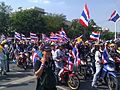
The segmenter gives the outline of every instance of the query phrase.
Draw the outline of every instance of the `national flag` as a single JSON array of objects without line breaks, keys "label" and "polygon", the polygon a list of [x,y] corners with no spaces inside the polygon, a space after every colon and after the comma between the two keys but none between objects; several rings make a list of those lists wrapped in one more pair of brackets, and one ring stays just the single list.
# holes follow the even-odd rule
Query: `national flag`
[{"label": "national flag", "polygon": [[19,40],[21,40],[21,35],[18,33],[16,31],[14,37]]},{"label": "national flag", "polygon": [[37,53],[36,52],[35,50],[34,53],[32,55],[33,67],[34,65],[35,64],[38,59],[39,61],[39,57]]},{"label": "national flag", "polygon": [[66,33],[62,27],[60,32],[59,30],[59,35],[58,33],[54,35],[61,37],[59,38],[63,38],[61,39],[65,42],[69,41],[69,39],[66,34]]},{"label": "national flag", "polygon": [[103,51],[102,56],[102,63],[105,64],[107,63],[109,59],[109,55],[106,49],[106,47]]},{"label": "national flag", "polygon": [[85,4],[84,9],[79,20],[79,21],[83,26],[88,27],[88,23],[90,18],[89,11],[87,5],[88,4]]},{"label": "national flag", "polygon": [[79,52],[77,46],[75,46],[72,50],[71,57],[74,58],[74,64],[78,66],[79,65],[81,60],[80,61]]},{"label": "national flag", "polygon": [[46,37],[44,39],[45,42],[50,42],[50,38]]},{"label": "national flag", "polygon": [[24,34],[21,34],[22,38],[22,40],[26,40],[26,38]]},{"label": "national flag", "polygon": [[38,38],[36,34],[34,33],[30,33],[31,42],[34,42],[38,40]]},{"label": "national flag", "polygon": [[33,39],[37,39],[38,38],[36,34],[34,33],[30,33],[30,38]]},{"label": "national flag", "polygon": [[100,32],[92,32],[92,34],[90,36],[91,39],[95,40],[99,40],[100,36]]},{"label": "national flag", "polygon": [[111,16],[110,15],[109,21],[118,22],[120,20],[120,16],[116,10],[114,10],[114,11]]},{"label": "national flag", "polygon": [[51,35],[50,39],[52,42],[56,42],[59,41],[60,38],[56,36],[52,37]]},{"label": "national flag", "polygon": [[66,33],[62,27],[60,33],[59,31],[60,35],[66,36]]},{"label": "national flag", "polygon": [[72,58],[76,59],[77,51],[76,47],[75,46],[72,50],[71,54]]}]

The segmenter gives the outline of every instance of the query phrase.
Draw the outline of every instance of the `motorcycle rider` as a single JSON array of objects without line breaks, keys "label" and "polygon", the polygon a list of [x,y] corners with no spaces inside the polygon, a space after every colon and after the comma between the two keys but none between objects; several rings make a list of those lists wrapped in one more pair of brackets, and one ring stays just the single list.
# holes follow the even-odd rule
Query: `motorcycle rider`
[{"label": "motorcycle rider", "polygon": [[58,49],[55,50],[53,60],[55,60],[56,71],[56,75],[58,75],[58,73],[60,77],[60,74],[62,72],[60,72],[63,68],[63,59],[65,55],[63,50],[63,46],[61,44],[60,46],[59,44]]},{"label": "motorcycle rider", "polygon": [[97,79],[100,73],[102,67],[101,64],[102,63],[101,54],[99,48],[100,50],[100,45],[101,44],[97,43],[95,45],[95,63],[96,71],[94,75],[92,83],[92,87],[97,87],[97,82],[96,84],[97,80]]}]

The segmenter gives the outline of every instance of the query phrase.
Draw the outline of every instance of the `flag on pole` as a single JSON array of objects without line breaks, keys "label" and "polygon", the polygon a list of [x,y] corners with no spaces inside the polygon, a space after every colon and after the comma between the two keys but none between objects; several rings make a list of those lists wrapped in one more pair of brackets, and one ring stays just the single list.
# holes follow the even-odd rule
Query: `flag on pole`
[{"label": "flag on pole", "polygon": [[83,26],[88,27],[88,23],[90,18],[89,11],[87,5],[88,4],[85,4],[84,9],[79,20],[79,21]]},{"label": "flag on pole", "polygon": [[26,40],[26,38],[24,34],[21,34],[22,40]]},{"label": "flag on pole", "polygon": [[19,40],[21,40],[21,37],[19,33],[15,32],[15,33],[14,37]]},{"label": "flag on pole", "polygon": [[99,40],[100,36],[100,32],[92,32],[92,34],[90,36],[91,39],[95,40]]},{"label": "flag on pole", "polygon": [[111,16],[110,15],[109,21],[118,22],[120,20],[120,16],[116,10],[114,10]]},{"label": "flag on pole", "polygon": [[109,61],[109,56],[107,51],[106,48],[103,50],[102,59],[102,63],[105,64]]},{"label": "flag on pole", "polygon": [[30,31],[30,34],[31,42],[34,42],[38,40],[38,38],[36,34],[35,33],[31,33]]}]

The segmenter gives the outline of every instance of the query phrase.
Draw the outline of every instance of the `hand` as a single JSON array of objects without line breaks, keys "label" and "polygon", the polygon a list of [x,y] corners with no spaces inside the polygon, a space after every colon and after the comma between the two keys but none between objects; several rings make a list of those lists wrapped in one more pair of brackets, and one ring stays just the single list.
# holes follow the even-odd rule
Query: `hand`
[{"label": "hand", "polygon": [[45,56],[44,58],[43,56],[41,59],[42,64],[45,64],[46,60]]}]

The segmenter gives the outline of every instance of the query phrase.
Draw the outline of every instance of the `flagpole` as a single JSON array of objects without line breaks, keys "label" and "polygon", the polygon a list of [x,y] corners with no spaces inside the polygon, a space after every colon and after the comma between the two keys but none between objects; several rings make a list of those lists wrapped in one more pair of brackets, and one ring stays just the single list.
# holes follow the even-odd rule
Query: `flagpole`
[{"label": "flagpole", "polygon": [[115,41],[116,39],[116,32],[117,28],[116,21],[115,23]]}]

